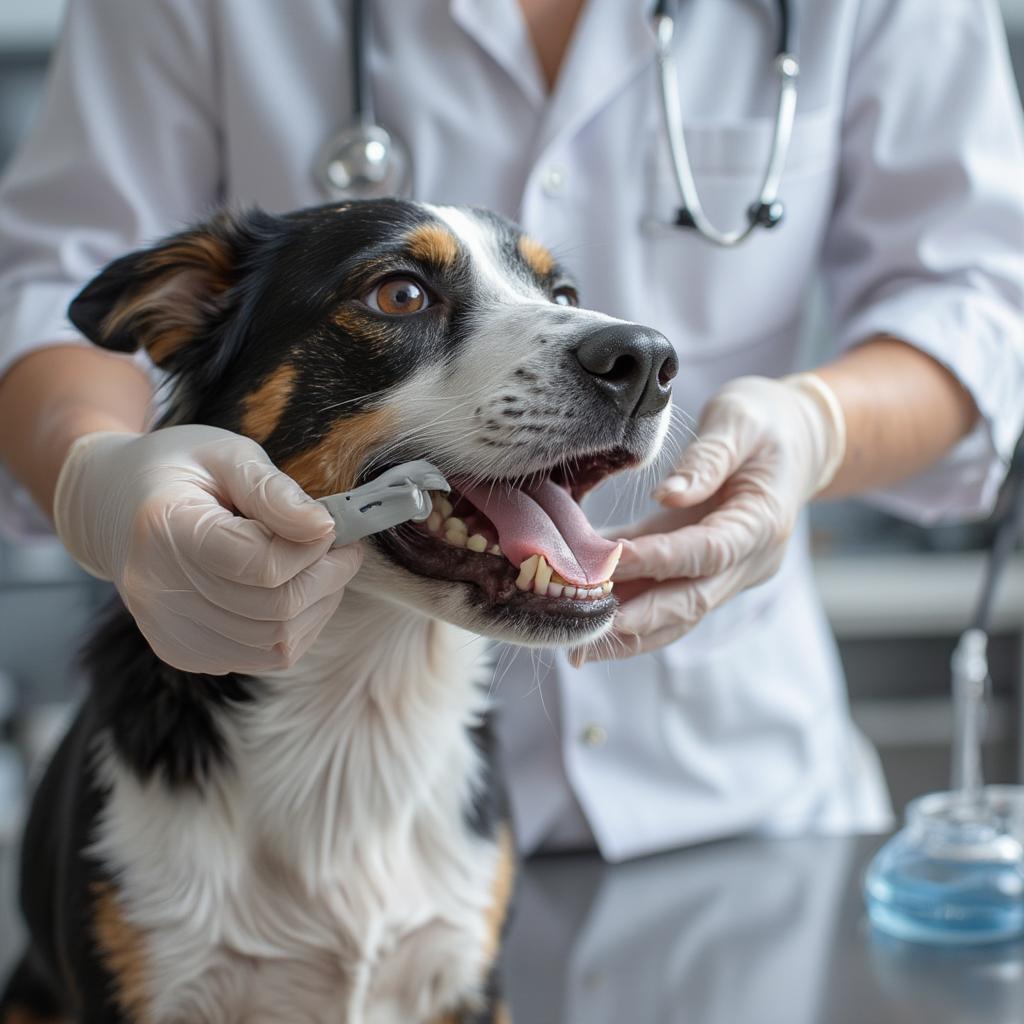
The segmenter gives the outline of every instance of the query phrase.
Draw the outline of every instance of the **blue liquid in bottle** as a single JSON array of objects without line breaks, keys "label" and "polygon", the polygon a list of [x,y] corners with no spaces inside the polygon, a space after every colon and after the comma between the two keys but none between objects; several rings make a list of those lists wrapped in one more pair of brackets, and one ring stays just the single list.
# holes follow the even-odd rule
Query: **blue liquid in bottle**
[{"label": "blue liquid in bottle", "polygon": [[914,802],[908,809],[907,826],[881,849],[870,866],[864,885],[869,918],[877,929],[904,940],[936,945],[963,946],[1024,938],[1024,850],[1012,824],[987,805],[982,814],[967,818],[958,815],[951,794],[932,794]]}]

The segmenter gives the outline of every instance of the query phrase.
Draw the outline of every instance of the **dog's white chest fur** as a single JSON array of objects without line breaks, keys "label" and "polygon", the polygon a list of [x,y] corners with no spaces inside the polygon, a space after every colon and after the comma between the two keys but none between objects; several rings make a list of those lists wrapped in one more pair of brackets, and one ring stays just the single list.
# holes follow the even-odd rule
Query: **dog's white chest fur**
[{"label": "dog's white chest fur", "polygon": [[[498,866],[498,848],[466,827],[465,813],[479,770],[478,755],[465,729],[481,712],[481,689],[472,682],[483,647],[450,626],[402,615],[409,636],[395,635],[395,618],[364,602],[365,613],[327,630],[298,668],[263,682],[264,692],[228,729],[233,768],[215,777],[203,796],[167,793],[158,782],[142,786],[107,756],[103,768],[113,788],[95,848],[118,871],[124,916],[145,935],[146,989],[150,1024],[280,1024],[411,1024],[428,1021],[479,989],[487,969],[487,922]],[[429,630],[433,666],[422,664],[423,630]]]}]

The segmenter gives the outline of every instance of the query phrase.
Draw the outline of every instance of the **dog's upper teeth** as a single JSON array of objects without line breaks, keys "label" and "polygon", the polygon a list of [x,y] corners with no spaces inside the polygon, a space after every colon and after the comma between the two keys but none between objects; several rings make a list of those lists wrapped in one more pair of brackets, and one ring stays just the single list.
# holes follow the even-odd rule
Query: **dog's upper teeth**
[{"label": "dog's upper teeth", "polygon": [[453,508],[451,503],[446,497],[440,496],[435,501],[434,506],[440,513],[443,520],[445,520],[452,516]]},{"label": "dog's upper teeth", "polygon": [[459,532],[468,536],[468,526],[464,520],[456,517],[449,517],[444,520],[444,527],[446,532]]},{"label": "dog's upper teeth", "polygon": [[436,507],[435,507],[429,516],[426,522],[427,527],[432,533],[436,533],[440,531],[443,521],[443,517]]}]

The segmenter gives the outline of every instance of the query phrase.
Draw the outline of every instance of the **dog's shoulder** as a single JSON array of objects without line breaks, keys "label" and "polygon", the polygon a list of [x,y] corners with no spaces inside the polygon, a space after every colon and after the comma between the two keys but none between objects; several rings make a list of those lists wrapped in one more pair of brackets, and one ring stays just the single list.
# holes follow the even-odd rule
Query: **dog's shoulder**
[{"label": "dog's shoulder", "polygon": [[255,679],[237,674],[215,676],[184,672],[161,661],[152,650],[131,616],[119,601],[109,611],[82,652],[82,662],[91,684],[89,700],[94,709],[96,730],[108,739],[122,764],[144,782],[157,775],[172,789],[186,787],[201,788],[213,769],[224,764],[229,755],[223,727],[224,716],[253,700],[260,686]]}]

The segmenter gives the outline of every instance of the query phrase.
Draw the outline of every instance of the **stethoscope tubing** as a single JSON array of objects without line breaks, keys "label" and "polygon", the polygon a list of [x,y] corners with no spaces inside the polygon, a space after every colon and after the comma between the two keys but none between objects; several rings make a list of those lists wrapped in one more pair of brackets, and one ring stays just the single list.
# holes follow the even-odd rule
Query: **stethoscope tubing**
[{"label": "stethoscope tubing", "polygon": [[[799,65],[792,46],[792,21],[788,0],[778,0],[778,39],[773,66],[780,83],[768,162],[755,200],[747,207],[745,226],[726,232],[714,226],[703,207],[687,151],[673,47],[678,0],[656,0],[654,11],[658,91],[666,142],[680,202],[674,226],[696,230],[703,238],[720,247],[733,247],[747,239],[757,227],[773,228],[782,221],[784,210],[778,196],[795,122]],[[361,187],[369,195],[380,195],[379,187],[408,186],[409,154],[400,141],[376,124],[368,57],[370,49],[370,20],[367,0],[350,0],[353,123],[324,145],[314,171],[319,185],[331,199],[359,197]],[[389,169],[393,172],[398,171],[388,184]],[[396,152],[402,161],[396,164]]]},{"label": "stethoscope tubing", "polygon": [[686,145],[673,47],[676,3],[671,0],[658,0],[654,16],[659,101],[670,160],[681,204],[676,217],[677,227],[693,229],[712,244],[728,248],[740,244],[759,227],[772,228],[782,221],[783,212],[779,191],[795,120],[799,64],[791,49],[791,22],[787,0],[779,0],[779,41],[773,65],[780,82],[769,158],[757,197],[746,211],[747,223],[741,228],[730,231],[719,230],[709,219],[703,207],[692,171]]}]

